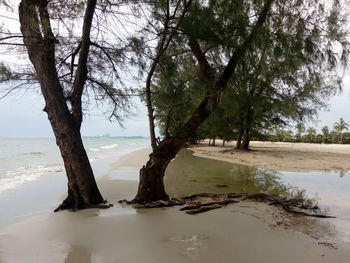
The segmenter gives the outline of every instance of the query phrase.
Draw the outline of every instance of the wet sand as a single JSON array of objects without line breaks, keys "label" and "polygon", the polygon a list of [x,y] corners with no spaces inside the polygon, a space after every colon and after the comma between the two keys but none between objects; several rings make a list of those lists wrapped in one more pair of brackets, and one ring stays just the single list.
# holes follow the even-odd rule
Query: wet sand
[{"label": "wet sand", "polygon": [[[335,249],[327,245],[327,241],[319,237],[315,238],[287,226],[292,223],[279,209],[267,205],[248,202],[237,205],[230,205],[224,208],[197,215],[188,215],[175,208],[136,210],[130,207],[122,207],[116,202],[121,199],[131,199],[136,192],[138,171],[140,167],[133,164],[147,159],[148,149],[129,154],[112,165],[113,169],[98,178],[98,184],[105,198],[116,205],[108,210],[91,209],[77,212],[63,211],[55,214],[48,211],[59,202],[58,198],[46,210],[23,215],[14,222],[0,226],[0,262],[76,262],[148,262],[152,263],[175,262],[301,262],[313,263],[326,262],[348,263],[350,259],[350,248],[339,246]],[[170,180],[182,167],[176,168],[176,163],[172,162],[166,183],[168,192],[176,194],[176,180]],[[120,180],[128,176],[130,180]]]},{"label": "wet sand", "polygon": [[233,151],[234,143],[229,143],[224,147],[220,147],[221,143],[219,140],[216,147],[209,147],[207,142],[203,142],[196,146],[189,148],[194,151],[197,156],[221,160],[233,163],[279,171],[292,171],[296,172],[311,171],[342,171],[350,170],[350,145],[327,144],[294,143],[272,142],[261,142],[255,141],[251,142],[251,151],[245,152]]}]

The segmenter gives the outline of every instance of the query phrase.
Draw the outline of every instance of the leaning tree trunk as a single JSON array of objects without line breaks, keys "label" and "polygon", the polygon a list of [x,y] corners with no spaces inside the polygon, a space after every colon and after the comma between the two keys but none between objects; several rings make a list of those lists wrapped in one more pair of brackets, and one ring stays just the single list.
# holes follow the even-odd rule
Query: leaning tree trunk
[{"label": "leaning tree trunk", "polygon": [[74,116],[68,108],[58,76],[55,64],[55,45],[57,41],[54,37],[51,30],[49,17],[47,9],[47,1],[22,0],[20,4],[19,11],[21,29],[24,38],[23,40],[28,52],[29,57],[35,69],[40,85],[45,102],[45,106],[44,110],[47,114],[63,159],[68,179],[68,196],[63,202],[55,211],[66,209],[79,209],[92,207],[105,202],[98,189],[89,160],[84,148],[80,133],[81,119]]},{"label": "leaning tree trunk", "polygon": [[165,191],[164,180],[165,170],[170,162],[191,137],[195,134],[196,130],[205,119],[207,119],[211,112],[216,106],[216,102],[213,95],[210,99],[206,97],[195,111],[191,117],[179,132],[174,136],[167,137],[155,147],[149,157],[149,160],[146,164],[140,171],[140,177],[138,190],[136,195],[132,202],[135,203],[145,203],[158,200],[168,200],[169,198]]},{"label": "leaning tree trunk", "polygon": [[155,148],[149,156],[149,159],[145,166],[141,169],[139,174],[140,178],[137,195],[132,201],[134,203],[144,203],[153,201],[158,200],[170,200],[165,190],[164,181],[165,170],[170,162],[176,155],[179,150],[185,145],[186,141],[179,137],[171,137],[164,140]]},{"label": "leaning tree trunk", "polygon": [[[48,116],[56,138],[56,142],[59,147],[64,163],[65,168],[68,179],[68,196],[63,202],[55,211],[66,209],[72,209],[74,210],[95,207],[100,204],[105,202],[97,186],[91,166],[83,144],[79,130],[76,128],[73,121],[69,121],[69,115],[61,115],[60,120],[49,107],[47,107]],[[51,103],[47,103],[48,106]]]},{"label": "leaning tree trunk", "polygon": [[156,153],[151,153],[149,161],[145,164],[147,165],[140,169],[140,182],[138,188],[138,192],[133,202],[138,203],[147,202],[157,200],[169,200],[169,196],[167,194],[165,190],[164,181],[164,177],[167,166],[173,157],[168,157],[162,156]]}]

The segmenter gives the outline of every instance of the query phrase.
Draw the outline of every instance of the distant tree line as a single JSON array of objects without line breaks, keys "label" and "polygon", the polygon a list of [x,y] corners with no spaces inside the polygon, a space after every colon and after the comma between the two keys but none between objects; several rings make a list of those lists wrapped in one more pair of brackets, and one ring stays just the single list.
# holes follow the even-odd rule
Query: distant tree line
[{"label": "distant tree line", "polygon": [[[255,140],[276,142],[309,143],[324,143],[333,144],[337,143],[342,144],[350,144],[350,132],[345,132],[349,130],[349,123],[345,122],[341,117],[339,121],[334,123],[331,131],[328,125],[321,128],[321,132],[317,132],[317,129],[310,126],[306,128],[304,123],[298,123],[295,127],[294,131],[290,129],[277,128],[263,131],[253,131],[250,140]],[[222,141],[222,146],[225,146],[226,141],[236,140],[239,135],[239,131],[237,127],[234,127],[228,123],[223,122],[219,125],[210,127],[209,121],[206,126],[202,127],[201,132],[196,135],[198,136],[191,141],[195,144],[204,139],[209,139],[209,146],[217,146],[216,140],[218,139]],[[228,129],[232,130],[229,132],[225,133]]]},{"label": "distant tree line", "polygon": [[319,134],[316,129],[312,127],[305,127],[304,124],[297,124],[294,134],[292,130],[282,129],[277,129],[273,131],[268,132],[264,135],[262,139],[271,141],[288,142],[296,142],[319,143],[331,143],[350,144],[350,132],[346,132],[349,128],[349,123],[345,122],[343,118],[340,118],[340,120],[334,123],[331,131],[328,126],[323,126]]}]

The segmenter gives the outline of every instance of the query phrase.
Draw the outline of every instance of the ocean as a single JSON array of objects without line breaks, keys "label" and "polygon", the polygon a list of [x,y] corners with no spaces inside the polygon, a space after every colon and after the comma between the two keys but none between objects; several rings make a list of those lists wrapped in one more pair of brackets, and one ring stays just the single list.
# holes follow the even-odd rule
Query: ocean
[{"label": "ocean", "polygon": [[[17,188],[24,184],[34,181],[44,176],[48,176],[52,174],[60,172],[64,170],[63,162],[54,138],[8,138],[2,137],[0,140],[0,194],[6,191]],[[98,160],[111,158],[116,159],[120,156],[129,152],[142,148],[148,147],[150,143],[148,138],[138,137],[86,137],[82,139],[91,164]]]}]

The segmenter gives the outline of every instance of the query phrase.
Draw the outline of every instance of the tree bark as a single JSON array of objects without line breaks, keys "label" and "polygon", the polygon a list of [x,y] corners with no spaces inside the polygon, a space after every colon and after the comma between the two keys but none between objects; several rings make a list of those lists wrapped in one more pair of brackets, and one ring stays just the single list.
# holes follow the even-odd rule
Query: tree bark
[{"label": "tree bark", "polygon": [[55,64],[55,45],[57,41],[54,37],[51,31],[49,16],[47,10],[48,1],[22,0],[19,7],[19,13],[21,28],[24,38],[24,43],[28,51],[29,57],[35,69],[40,85],[45,102],[45,106],[44,110],[47,114],[63,159],[68,179],[68,196],[63,202],[55,211],[66,209],[80,209],[92,207],[105,202],[101,194],[98,189],[88,157],[84,148],[80,132],[81,119],[77,120],[69,110],[63,93],[63,89],[59,81],[58,75]]},{"label": "tree bark", "polygon": [[169,200],[169,196],[167,194],[165,190],[164,182],[163,180],[166,168],[170,161],[171,161],[172,157],[168,156],[169,157],[162,156],[156,153],[151,153],[149,161],[146,164],[139,172],[140,181],[137,194],[133,201],[133,202],[138,203],[148,202],[158,200]]},{"label": "tree bark", "polygon": [[250,138],[250,131],[249,127],[246,127],[244,130],[243,135],[243,139],[241,147],[241,149],[247,151],[245,150],[249,150]]},{"label": "tree bark", "polygon": [[242,142],[243,128],[241,125],[238,129],[237,134],[236,144],[235,149],[237,150],[241,150],[242,148]]},{"label": "tree bark", "polygon": [[149,161],[146,164],[140,171],[140,178],[138,191],[135,197],[132,201],[134,203],[145,203],[160,200],[168,200],[169,196],[165,193],[164,180],[165,170],[170,162],[176,155],[179,151],[194,134],[202,122],[209,117],[211,107],[209,102],[209,98],[206,98],[199,106],[194,113],[182,128],[175,136],[166,138],[157,145],[156,149],[152,151],[149,157]]},{"label": "tree bark", "polygon": [[169,197],[166,193],[163,179],[165,174],[165,170],[172,159],[175,158],[177,152],[183,147],[184,143],[183,141],[176,138],[169,138],[162,141],[153,152],[149,155],[149,159],[145,166],[140,170],[140,180],[137,194],[136,195],[132,202],[135,203],[144,203],[159,200],[169,200]]}]

